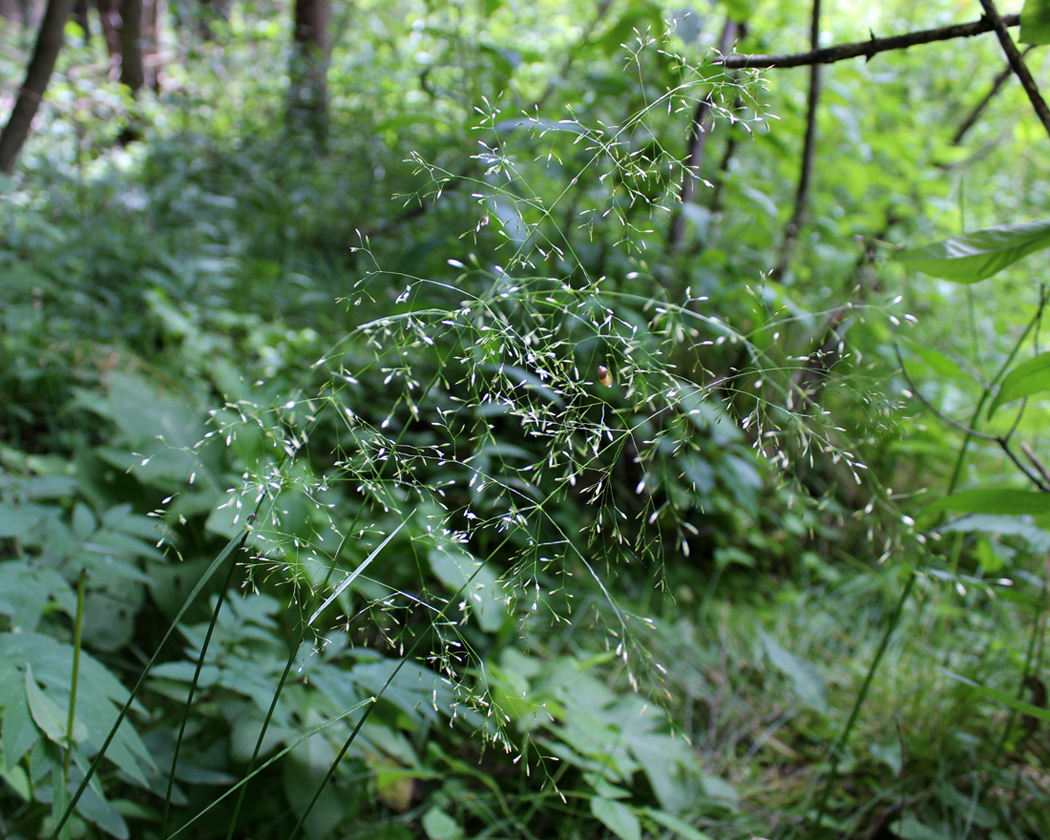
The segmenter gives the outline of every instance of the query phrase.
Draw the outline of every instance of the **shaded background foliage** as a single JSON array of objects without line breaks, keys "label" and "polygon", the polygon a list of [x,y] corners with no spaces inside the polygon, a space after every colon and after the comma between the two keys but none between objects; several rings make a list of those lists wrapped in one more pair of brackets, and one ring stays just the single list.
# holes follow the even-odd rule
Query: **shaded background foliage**
[{"label": "shaded background foliage", "polygon": [[[333,4],[321,50],[303,47],[308,3],[175,4],[144,58],[156,83],[120,75],[128,43],[72,30],[18,170],[5,182],[0,400],[0,683],[3,834],[51,835],[153,651],[161,654],[63,831],[68,836],[179,836],[227,835],[330,837],[1043,837],[1048,833],[1042,644],[1046,518],[983,508],[948,522],[919,517],[927,502],[968,485],[986,492],[1021,486],[998,438],[1022,436],[1039,460],[1045,404],[1036,390],[1015,423],[1000,412],[965,454],[945,418],[971,425],[1005,361],[1039,350],[1039,254],[996,278],[992,291],[917,276],[889,247],[1042,215],[1046,180],[1038,125],[1017,85],[995,85],[1003,64],[991,34],[825,67],[817,117],[814,173],[798,242],[785,249],[808,111],[805,70],[731,71],[711,62],[728,19],[738,24],[738,54],[807,50],[810,8],[789,3],[717,4],[685,10],[634,0],[586,8],[490,2]],[[825,9],[821,30],[835,43],[953,23],[970,8]],[[4,63],[16,79],[33,39],[7,23]],[[247,549],[180,614],[196,584],[239,539]],[[689,162],[702,178],[684,204]],[[706,145],[689,159],[703,113]],[[113,24],[105,3],[88,28]],[[298,98],[303,79],[327,88]]]}]

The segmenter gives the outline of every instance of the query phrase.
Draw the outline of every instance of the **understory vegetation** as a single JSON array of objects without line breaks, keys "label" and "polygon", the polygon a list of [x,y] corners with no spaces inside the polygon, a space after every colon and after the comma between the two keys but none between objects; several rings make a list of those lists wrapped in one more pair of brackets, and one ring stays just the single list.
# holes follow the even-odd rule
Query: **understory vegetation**
[{"label": "understory vegetation", "polygon": [[[98,36],[85,45],[73,26],[19,169],[2,183],[0,382],[0,836],[15,838],[622,838],[979,838],[1013,840],[1050,837],[1050,754],[1044,648],[1050,519],[1045,353],[1047,140],[1020,85],[996,83],[1005,63],[992,33],[826,66],[802,226],[790,231],[807,121],[807,69],[733,69],[716,62],[725,20],[747,21],[725,51],[744,55],[805,52],[810,8],[787,2],[697,6],[689,12],[639,0],[594,4],[408,1],[335,5],[325,141],[291,130],[284,111],[290,43],[282,3],[240,2],[207,40],[173,35],[161,85],[134,98],[109,76]],[[980,16],[977,6],[889,4],[878,9],[824,11],[826,41],[854,42]],[[28,47],[25,34],[5,23],[4,78],[19,78]]]}]

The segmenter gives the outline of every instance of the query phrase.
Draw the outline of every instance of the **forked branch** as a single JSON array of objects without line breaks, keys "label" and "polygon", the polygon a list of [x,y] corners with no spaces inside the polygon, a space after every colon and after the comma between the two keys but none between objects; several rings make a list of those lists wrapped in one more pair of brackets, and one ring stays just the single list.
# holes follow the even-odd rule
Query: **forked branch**
[{"label": "forked branch", "polygon": [[[730,69],[757,68],[783,68],[832,63],[859,57],[870,59],[879,53],[904,49],[912,46],[978,35],[992,30],[996,27],[986,16],[977,21],[882,38],[873,37],[867,41],[850,43],[793,54],[777,55],[739,55],[727,56],[714,62]],[[1020,22],[1020,14],[1002,15],[1001,20],[1005,27],[1017,26]]]},{"label": "forked branch", "polygon": [[999,13],[993,0],[980,0],[985,11],[987,20],[991,22],[1011,67],[1021,83],[1037,115],[1047,131],[1050,135],[1050,110],[1042,96],[1016,45],[1009,34],[1004,18]]}]

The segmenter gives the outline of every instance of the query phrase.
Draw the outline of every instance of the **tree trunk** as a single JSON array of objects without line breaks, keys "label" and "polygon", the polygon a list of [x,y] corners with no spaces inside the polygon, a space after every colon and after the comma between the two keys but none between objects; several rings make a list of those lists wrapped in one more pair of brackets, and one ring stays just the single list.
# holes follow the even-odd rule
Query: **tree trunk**
[{"label": "tree trunk", "polygon": [[100,22],[109,55],[111,72],[115,72],[120,60],[120,18],[116,0],[95,0],[99,15]]},{"label": "tree trunk", "polygon": [[91,38],[90,21],[88,12],[89,10],[89,4],[88,0],[75,0],[73,12],[74,19],[80,27],[83,33],[83,45],[89,45]]},{"label": "tree trunk", "polygon": [[0,172],[10,174],[30,131],[32,121],[42,100],[63,42],[64,25],[76,0],[49,0],[38,34],[35,50],[27,68],[25,79],[7,124],[0,134]]},{"label": "tree trunk", "polygon": [[162,70],[160,43],[160,29],[165,7],[164,0],[145,0],[143,12],[144,48],[144,66],[146,82],[155,93],[159,93]]},{"label": "tree trunk", "polygon": [[[812,64],[810,68],[810,82],[807,106],[807,121],[799,179],[793,211],[785,230],[777,265],[772,274],[777,280],[782,282],[789,267],[801,231],[806,219],[814,163],[817,128],[817,114],[822,85],[820,64]],[[819,40],[821,16],[821,0],[813,0],[810,35],[811,47],[814,51],[819,48]]]},{"label": "tree trunk", "polygon": [[145,71],[143,57],[143,0],[120,0],[120,52],[121,56],[120,73],[120,82],[128,87],[134,96],[141,90],[145,83]]},{"label": "tree trunk", "polygon": [[328,29],[331,8],[329,0],[295,0],[293,48],[289,69],[290,86],[287,117],[289,127],[294,131],[308,131],[319,150],[323,150],[326,144],[328,125],[327,98],[327,73],[329,57],[329,40]]}]

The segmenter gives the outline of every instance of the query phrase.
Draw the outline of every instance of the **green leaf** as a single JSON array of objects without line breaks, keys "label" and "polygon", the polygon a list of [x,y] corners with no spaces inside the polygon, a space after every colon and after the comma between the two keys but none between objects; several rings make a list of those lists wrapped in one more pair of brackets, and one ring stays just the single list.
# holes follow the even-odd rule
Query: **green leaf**
[{"label": "green leaf", "polygon": [[911,817],[906,817],[891,824],[892,833],[903,840],[946,840],[947,835],[932,829],[923,823]]},{"label": "green leaf", "polygon": [[1050,512],[1050,494],[1012,489],[983,489],[958,492],[937,500],[924,509],[923,515],[946,510],[959,512],[1006,515],[1038,514]]},{"label": "green leaf", "polygon": [[487,633],[493,633],[499,630],[507,614],[507,606],[501,592],[495,572],[460,547],[450,545],[432,549],[427,556],[432,570],[447,588],[457,591],[462,589],[462,598],[468,609],[477,618],[478,626]]},{"label": "green leaf", "polygon": [[952,532],[994,534],[1001,535],[1018,536],[1026,541],[1029,551],[1038,554],[1050,553],[1050,532],[1016,516],[975,514],[948,523],[939,530],[943,533]]},{"label": "green leaf", "polygon": [[294,747],[284,764],[283,786],[289,804],[300,817],[313,804],[304,824],[305,831],[308,837],[318,840],[330,834],[342,819],[345,809],[340,795],[334,787],[326,786],[314,802],[314,796],[319,786],[324,784],[329,767],[336,758],[335,747],[322,737],[312,737]]},{"label": "green leaf", "polygon": [[622,840],[641,840],[641,828],[640,823],[633,810],[618,801],[595,796],[591,801],[591,810],[594,816],[618,837]]},{"label": "green leaf", "polygon": [[947,676],[973,688],[983,695],[1003,703],[1009,707],[1026,715],[1045,721],[1050,722],[1050,709],[1043,708],[1020,700],[1004,692],[975,683],[971,680],[951,672],[946,672]]},{"label": "green leaf", "polygon": [[32,797],[32,787],[27,771],[20,765],[15,765],[9,768],[6,768],[3,761],[0,761],[0,778],[3,778],[20,797],[26,802],[30,801]]},{"label": "green leaf", "polygon": [[920,346],[916,343],[909,343],[909,350],[922,358],[934,373],[943,378],[947,378],[972,381],[973,377],[964,371],[957,363],[935,349]]},{"label": "green leaf", "polygon": [[[33,723],[29,711],[23,679],[19,678],[19,669],[6,659],[0,659],[0,703],[2,726],[0,730],[0,753],[4,759],[8,770],[14,767],[19,761],[39,740],[39,731]],[[14,634],[2,634],[0,640],[5,636]]]},{"label": "green leaf", "polygon": [[1050,43],[1050,0],[1026,0],[1020,16],[1020,27],[1019,40],[1023,43],[1040,45]]},{"label": "green leaf", "polygon": [[828,691],[826,682],[817,669],[810,663],[778,645],[767,635],[763,633],[762,640],[771,662],[780,671],[789,678],[795,692],[806,704],[820,712],[826,712],[828,707]]},{"label": "green leaf", "polygon": [[16,506],[0,501],[0,538],[20,538],[24,536],[35,526],[46,518],[51,510],[45,506],[29,504]]},{"label": "green leaf", "polygon": [[[77,722],[87,728],[82,737],[96,747],[110,730],[117,716],[117,704],[127,699],[127,690],[103,665],[82,650],[76,712]],[[34,674],[44,686],[68,686],[72,668],[73,647],[48,636],[31,632],[0,634],[0,660],[31,663]],[[35,722],[40,709],[30,710],[23,680],[17,680],[20,690],[9,696],[4,714],[3,744],[9,762],[15,756],[20,757],[39,737],[37,727],[28,724],[32,732],[26,732],[24,728],[31,714]],[[142,768],[152,766],[152,759],[132,726],[126,724],[114,734],[107,751],[107,759],[145,786],[147,784]],[[133,704],[137,712],[144,711],[139,704]],[[60,715],[61,723],[64,733],[64,716]],[[79,729],[73,734],[80,740]],[[0,687],[0,702],[4,693]]]},{"label": "green leaf", "polygon": [[[44,734],[55,743],[61,746],[66,746],[66,712],[45,694],[32,675],[31,666],[27,664],[25,678],[26,697],[33,720]],[[74,722],[73,740],[80,743],[86,736],[86,728],[79,722]]]},{"label": "green leaf", "polygon": [[79,801],[77,807],[77,812],[119,840],[126,840],[129,836],[129,830],[123,818],[113,805],[100,797],[93,788],[88,787]]},{"label": "green leaf", "polygon": [[654,809],[643,809],[641,813],[650,818],[665,828],[673,832],[686,840],[713,840],[709,835],[694,828],[682,820],[666,812]]},{"label": "green leaf", "polygon": [[76,608],[76,599],[62,575],[53,569],[32,567],[23,561],[6,561],[0,565],[0,615],[9,615],[11,628],[22,632],[35,630],[45,610],[52,598],[68,615],[73,615]]},{"label": "green leaf", "polygon": [[989,419],[1001,405],[1041,392],[1050,390],[1050,352],[1044,352],[1018,365],[1004,378],[999,390],[989,409]]},{"label": "green leaf", "polygon": [[902,252],[897,258],[926,274],[959,283],[974,283],[991,276],[1031,253],[1050,247],[1050,220],[1039,221],[985,228],[963,236],[950,238],[923,248]]},{"label": "green leaf", "polygon": [[32,675],[32,668],[27,664],[24,682],[29,709],[34,721],[42,732],[55,743],[61,745],[65,742],[61,710],[43,694]]},{"label": "green leaf", "polygon": [[429,840],[459,840],[463,835],[461,827],[447,814],[439,808],[433,806],[424,815],[422,819],[423,828]]}]

